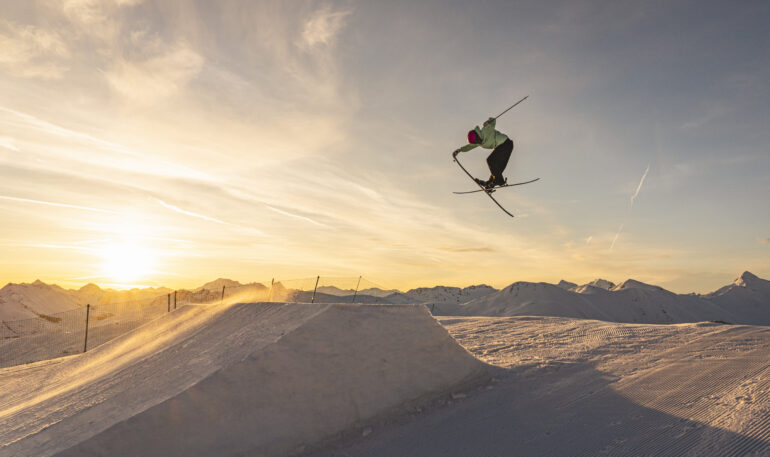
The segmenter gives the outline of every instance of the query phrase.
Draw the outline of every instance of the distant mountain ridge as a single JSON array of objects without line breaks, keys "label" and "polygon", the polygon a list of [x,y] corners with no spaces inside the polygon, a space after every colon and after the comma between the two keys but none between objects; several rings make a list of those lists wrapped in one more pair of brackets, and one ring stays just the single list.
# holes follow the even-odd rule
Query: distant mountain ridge
[{"label": "distant mountain ridge", "polygon": [[556,285],[545,283],[517,282],[499,291],[456,306],[439,306],[436,314],[478,316],[511,316],[530,315],[596,319],[616,322],[662,324],[708,321],[721,321],[735,324],[770,325],[770,281],[759,278],[749,272],[745,272],[731,284],[709,294],[677,294],[657,286],[630,279],[618,285],[599,280],[576,287],[564,287],[570,284],[563,281]]},{"label": "distant mountain ridge", "polygon": [[420,303],[454,303],[458,304],[496,292],[498,290],[483,284],[481,285],[473,285],[465,288],[441,286],[427,288],[427,287],[411,289],[404,294]]},{"label": "distant mountain ridge", "polygon": [[[708,294],[676,294],[657,286],[630,279],[616,285],[607,280],[599,279],[580,285],[562,280],[557,285],[546,283],[516,282],[500,290],[487,285],[475,285],[463,288],[443,286],[415,288],[405,292],[372,288],[358,291],[329,286],[319,287],[313,300],[317,303],[352,302],[354,294],[356,303],[425,304],[436,314],[494,316],[539,315],[595,319],[618,322],[663,323],[695,322],[709,320],[770,326],[770,282],[746,271],[732,283]],[[153,299],[161,299],[173,290],[166,288],[136,289],[125,291],[101,288],[94,284],[88,284],[77,290],[69,290],[37,280],[32,283],[8,284],[0,290],[0,320],[8,321],[44,317],[90,304],[95,305],[127,301],[148,302]],[[257,282],[245,284],[225,278],[219,278],[193,290],[180,290],[180,301],[201,293],[210,299],[218,299],[224,286],[227,296],[239,296],[245,301],[311,301],[314,291],[289,289],[278,282],[271,287]]]},{"label": "distant mountain ridge", "polygon": [[169,288],[153,288],[122,290],[102,289],[97,285],[90,283],[77,290],[64,289],[57,285],[50,285],[37,280],[32,283],[9,283],[0,290],[0,320],[9,321],[35,318],[48,316],[85,306],[89,304],[96,305],[128,301],[140,302],[151,300],[171,292]]}]

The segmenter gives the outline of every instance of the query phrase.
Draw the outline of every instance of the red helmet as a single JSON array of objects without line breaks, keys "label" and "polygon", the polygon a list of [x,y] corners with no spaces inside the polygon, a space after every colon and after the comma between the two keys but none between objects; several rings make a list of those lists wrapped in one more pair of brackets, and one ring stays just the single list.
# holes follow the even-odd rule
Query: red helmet
[{"label": "red helmet", "polygon": [[477,142],[480,139],[478,135],[475,130],[470,130],[467,135],[468,143],[473,144]]}]

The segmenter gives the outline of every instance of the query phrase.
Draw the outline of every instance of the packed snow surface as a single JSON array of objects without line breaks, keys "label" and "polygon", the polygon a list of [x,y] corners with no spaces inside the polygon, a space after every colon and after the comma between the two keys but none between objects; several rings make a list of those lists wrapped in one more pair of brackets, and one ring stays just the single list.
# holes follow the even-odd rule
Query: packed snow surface
[{"label": "packed snow surface", "polygon": [[270,456],[287,455],[300,448],[394,413],[397,408],[412,407],[488,379],[488,367],[455,342],[423,306],[250,303],[250,304],[186,306],[86,353],[63,358],[0,370],[0,456],[228,456],[241,455]]},{"label": "packed snow surface", "polygon": [[374,457],[397,456],[442,457],[487,456],[770,456],[770,328],[703,323],[668,325],[642,325],[547,317],[449,317],[440,319],[454,337],[479,358],[498,367],[493,382],[462,395],[447,397],[444,402],[397,422],[374,428],[370,434],[310,454],[305,457],[359,456]]}]

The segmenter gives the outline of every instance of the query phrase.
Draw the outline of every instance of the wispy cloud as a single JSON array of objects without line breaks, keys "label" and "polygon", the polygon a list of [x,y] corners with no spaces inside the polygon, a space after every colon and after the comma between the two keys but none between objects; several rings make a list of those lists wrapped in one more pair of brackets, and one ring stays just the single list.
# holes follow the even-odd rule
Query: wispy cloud
[{"label": "wispy cloud", "polygon": [[58,32],[44,29],[29,25],[21,25],[3,21],[0,25],[0,65],[7,71],[18,76],[50,80],[60,79],[68,69],[66,59],[70,52],[62,37]]},{"label": "wispy cloud", "polygon": [[[57,140],[66,140],[71,143],[67,144],[57,141],[56,148],[51,152],[56,160],[65,159],[70,163],[75,162],[82,162],[103,167],[143,174],[169,176],[210,182],[212,178],[206,173],[193,169],[185,162],[175,161],[171,162],[163,160],[156,154],[140,152],[116,142],[104,140],[90,134],[68,128],[48,121],[27,113],[0,106],[0,114],[5,113],[11,116],[0,117],[0,128],[4,124],[20,130],[21,128],[32,129],[42,134],[58,137]],[[98,148],[102,151],[113,154],[96,154],[90,149],[86,155],[82,149],[84,145],[93,148]],[[40,145],[43,141],[39,134],[33,138]],[[47,149],[38,147],[39,152]]]},{"label": "wispy cloud", "polygon": [[144,60],[134,61],[123,59],[116,62],[110,70],[103,73],[111,88],[130,101],[142,104],[151,104],[160,102],[182,90],[202,69],[204,61],[203,57],[187,45],[180,43],[160,50],[158,54]]},{"label": "wispy cloud", "polygon": [[445,247],[439,248],[443,251],[456,253],[460,253],[481,252],[481,253],[488,252],[494,252],[497,250],[487,246],[474,246],[470,247]]},{"label": "wispy cloud", "polygon": [[723,105],[715,105],[705,110],[705,113],[682,124],[681,128],[684,130],[697,129],[717,119],[734,111],[734,108]]},{"label": "wispy cloud", "polygon": [[87,134],[66,128],[39,118],[32,115],[9,108],[0,106],[0,112],[4,112],[11,115],[16,118],[16,122],[21,121],[21,125],[32,127],[45,133],[62,137],[84,141],[89,143],[94,146],[98,146],[112,151],[130,155],[134,155],[134,152],[129,149],[114,143],[108,142]]},{"label": "wispy cloud", "polygon": [[67,0],[59,2],[52,2],[59,13],[70,22],[70,26],[74,28],[70,33],[89,38],[98,45],[112,45],[121,30],[120,10],[143,3],[144,0]]},{"label": "wispy cloud", "polygon": [[348,10],[336,11],[332,11],[330,7],[326,6],[316,11],[305,23],[302,35],[302,43],[303,47],[310,48],[323,45],[328,45],[334,42],[339,32],[345,24],[346,17],[352,13]]},{"label": "wispy cloud", "polygon": [[114,214],[119,214],[121,212],[77,205],[45,201],[30,199],[7,196],[0,195],[0,199],[4,200],[35,204],[42,205],[65,208],[75,209],[101,213]]},{"label": "wispy cloud", "polygon": [[218,219],[190,211],[185,210],[173,205],[167,203],[159,199],[155,200],[162,206],[175,212],[204,220],[221,224],[225,224],[229,225],[228,223]]},{"label": "wispy cloud", "polygon": [[12,151],[17,152],[19,151],[19,149],[14,143],[13,139],[9,137],[0,137],[0,147],[2,147],[8,149]]},{"label": "wispy cloud", "polygon": [[327,226],[308,217],[296,214],[279,209],[269,205],[264,205],[269,209],[279,214],[290,217],[295,218],[320,226]]}]

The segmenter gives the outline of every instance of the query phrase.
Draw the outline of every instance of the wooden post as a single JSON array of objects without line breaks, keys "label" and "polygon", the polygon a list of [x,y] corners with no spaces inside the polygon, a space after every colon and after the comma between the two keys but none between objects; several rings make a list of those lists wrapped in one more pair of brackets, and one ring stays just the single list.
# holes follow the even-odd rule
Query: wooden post
[{"label": "wooden post", "polygon": [[311,299],[311,303],[314,303],[314,301],[318,284],[319,280],[320,280],[320,276],[317,276],[317,278],[314,289],[313,294]]},{"label": "wooden post", "polygon": [[177,292],[175,289],[174,294],[174,308],[176,311],[177,307]]},{"label": "wooden post", "polygon": [[360,285],[361,277],[360,275],[358,279],[358,280],[354,294],[352,301],[352,303],[355,303],[355,301],[357,294],[358,289]]},{"label": "wooden post", "polygon": [[224,298],[225,292],[225,287],[223,284],[221,299],[220,303],[222,303]]},{"label": "wooden post", "polygon": [[274,283],[274,278],[271,279],[271,284],[269,292],[267,301],[270,302],[272,299],[272,294]]},{"label": "wooden post", "polygon": [[85,353],[87,349],[88,333],[89,322],[90,312],[90,304],[87,304],[86,323],[85,327],[84,348],[83,352]]},{"label": "wooden post", "polygon": [[171,308],[171,295],[169,292],[167,295],[168,308],[167,306],[167,312],[170,312]]}]

